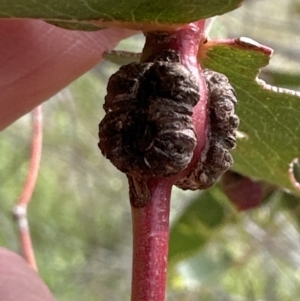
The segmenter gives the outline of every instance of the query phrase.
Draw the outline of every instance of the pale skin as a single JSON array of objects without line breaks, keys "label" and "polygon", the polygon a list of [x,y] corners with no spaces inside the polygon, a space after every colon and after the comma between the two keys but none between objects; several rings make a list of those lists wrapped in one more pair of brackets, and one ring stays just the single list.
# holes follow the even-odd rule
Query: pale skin
[{"label": "pale skin", "polygon": [[[8,20],[0,20],[0,89],[1,93],[0,100],[0,130],[3,130],[19,118],[41,104],[101,61],[103,52],[114,48],[120,40],[136,33],[131,30],[112,28],[94,32],[84,32],[64,30],[48,24],[42,21],[32,20]],[[0,300],[15,301],[19,300],[32,301],[34,296],[36,301],[53,301],[54,299],[37,274],[26,263],[21,257],[4,248],[0,248]]]},{"label": "pale skin", "polygon": [[103,51],[113,49],[121,39],[125,38],[135,33],[134,31],[117,28],[112,28],[94,32],[86,32],[65,30],[48,24],[42,21],[32,20],[2,20],[0,22],[0,89],[1,93],[0,102],[0,130],[4,129],[20,117],[29,112],[35,107],[48,99],[77,78],[89,70],[101,61]]}]

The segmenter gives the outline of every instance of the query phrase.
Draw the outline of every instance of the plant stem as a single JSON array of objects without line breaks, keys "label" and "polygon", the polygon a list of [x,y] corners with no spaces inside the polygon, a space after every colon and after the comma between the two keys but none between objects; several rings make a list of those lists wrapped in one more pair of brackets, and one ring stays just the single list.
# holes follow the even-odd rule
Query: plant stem
[{"label": "plant stem", "polygon": [[[169,218],[170,198],[172,186],[178,179],[184,176],[187,171],[183,171],[177,175],[170,178],[160,179],[153,179],[147,182],[151,197],[149,202],[143,207],[132,207],[133,237],[133,264],[132,287],[132,301],[165,301],[165,294],[167,267],[169,236]],[[164,50],[175,50],[180,56],[181,62],[195,77],[199,84],[200,90],[200,100],[194,110],[194,114],[193,118],[195,130],[197,134],[197,146],[194,152],[194,156],[188,168],[197,162],[206,142],[207,134],[207,109],[207,98],[206,85],[197,58],[199,44],[202,40],[204,35],[204,27],[205,21],[199,21],[185,26],[179,30],[170,32],[151,32],[145,33],[146,37],[146,41],[141,58],[141,62],[151,62]],[[143,189],[135,189],[135,193],[130,192],[131,200],[131,204],[139,204],[138,190],[143,194]]]},{"label": "plant stem", "polygon": [[132,283],[132,290],[131,301],[165,301],[165,296],[166,278],[168,253],[169,233],[169,220],[170,198],[173,181],[167,180],[156,180],[148,185],[151,195],[151,200],[145,207],[132,207],[133,239],[133,260]]},{"label": "plant stem", "polygon": [[27,214],[27,206],[31,199],[36,183],[41,160],[43,131],[42,126],[42,109],[40,105],[33,110],[32,115],[33,128],[32,141],[32,149],[31,153],[30,164],[26,181],[24,185],[23,190],[15,207],[13,211],[18,223],[22,250],[24,258],[27,262],[33,269],[37,270],[37,266],[36,262],[28,225]]}]

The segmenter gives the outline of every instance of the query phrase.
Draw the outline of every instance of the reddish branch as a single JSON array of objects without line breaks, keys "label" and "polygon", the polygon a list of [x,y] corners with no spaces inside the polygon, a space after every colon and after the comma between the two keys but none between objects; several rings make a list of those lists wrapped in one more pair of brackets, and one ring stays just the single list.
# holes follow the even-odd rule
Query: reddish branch
[{"label": "reddish branch", "polygon": [[28,172],[27,179],[24,185],[23,190],[19,199],[14,209],[14,214],[16,217],[18,223],[20,235],[21,245],[24,257],[28,264],[33,268],[37,270],[36,262],[32,245],[29,229],[27,218],[27,207],[31,199],[36,183],[38,175],[40,165],[42,150],[42,139],[43,135],[42,128],[42,110],[41,106],[39,106],[33,110],[32,115],[33,126],[32,145],[30,164]]},{"label": "reddish branch", "polygon": [[165,299],[166,276],[169,235],[169,219],[170,197],[172,186],[171,180],[152,181],[149,188],[153,198],[147,206],[140,208],[132,207],[133,237],[133,254],[132,289],[132,301],[142,300],[146,301],[151,300],[155,300],[159,301]]},{"label": "reddish branch", "polygon": [[[199,65],[197,59],[198,48],[204,34],[204,21],[200,21],[189,25],[177,31],[167,33],[167,39],[161,38],[154,33],[146,33],[146,43],[143,52],[141,61],[149,61],[161,51],[165,49],[172,49],[179,53],[183,65],[190,70],[197,79],[200,87],[200,100],[194,108],[194,113],[193,117],[195,130],[197,134],[197,146],[194,152],[193,158],[187,169],[175,176],[167,179],[162,179],[150,180],[147,184],[151,194],[151,200],[146,206],[137,208],[132,206],[133,228],[133,265],[132,288],[132,301],[165,301],[166,278],[169,236],[169,211],[171,190],[174,183],[188,172],[199,159],[201,152],[205,146],[207,134],[207,95],[205,82]],[[130,203],[135,203],[132,199]]]}]

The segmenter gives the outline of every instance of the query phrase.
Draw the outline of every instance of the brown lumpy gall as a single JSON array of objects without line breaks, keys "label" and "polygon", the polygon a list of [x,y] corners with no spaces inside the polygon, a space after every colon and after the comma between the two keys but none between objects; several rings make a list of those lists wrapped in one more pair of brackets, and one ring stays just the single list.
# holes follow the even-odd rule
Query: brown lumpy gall
[{"label": "brown lumpy gall", "polygon": [[104,107],[106,114],[99,126],[99,146],[104,156],[108,158],[118,169],[131,176],[138,178],[167,177],[178,173],[187,167],[192,158],[194,149],[197,143],[192,120],[193,108],[199,100],[199,90],[197,82],[193,76],[184,66],[179,63],[179,56],[175,53],[170,51],[160,55],[155,61],[146,63],[134,63],[121,67],[119,71],[111,76],[108,84]]},{"label": "brown lumpy gall", "polygon": [[203,72],[206,81],[209,93],[209,109],[210,131],[205,149],[202,153],[200,159],[195,167],[187,176],[176,183],[177,186],[183,189],[206,189],[215,183],[221,175],[233,165],[233,159],[230,153],[230,151],[236,147],[236,133],[239,123],[239,119],[235,113],[235,107],[237,103],[236,95],[226,76],[208,69]]}]

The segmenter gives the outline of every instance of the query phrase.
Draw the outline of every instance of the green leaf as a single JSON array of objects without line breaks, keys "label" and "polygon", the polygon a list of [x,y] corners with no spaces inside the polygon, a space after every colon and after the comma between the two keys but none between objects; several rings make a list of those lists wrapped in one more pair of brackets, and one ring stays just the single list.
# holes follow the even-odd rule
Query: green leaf
[{"label": "green leaf", "polygon": [[93,30],[100,27],[120,25],[124,28],[123,22],[126,22],[129,27],[135,26],[140,28],[142,24],[179,24],[188,23],[202,19],[208,18],[216,15],[220,15],[235,9],[239,6],[242,0],[197,0],[181,1],[183,0],[167,1],[137,0],[128,0],[124,1],[116,0],[52,0],[36,1],[30,0],[26,1],[20,0],[2,0],[0,3],[0,18],[31,18],[42,19],[64,27],[72,29]]},{"label": "green leaf", "polygon": [[288,210],[293,211],[298,215],[299,215],[300,202],[300,198],[291,194],[284,192],[283,191],[280,199],[281,203],[281,207],[284,209]]},{"label": "green leaf", "polygon": [[300,228],[300,197],[298,196],[293,195],[286,192],[282,192],[279,194],[280,200],[280,205],[279,209],[283,209],[285,211],[289,214],[291,219],[294,220],[296,225],[298,229],[299,232]]},{"label": "green leaf", "polygon": [[216,233],[234,216],[228,205],[226,205],[226,198],[224,194],[217,185],[198,196],[185,210],[179,219],[173,223],[170,235],[170,242],[169,261],[173,263],[187,256],[189,256],[201,250],[212,237]]},{"label": "green leaf", "polygon": [[267,70],[269,71],[263,71],[264,79],[265,77],[270,84],[278,86],[279,85],[285,87],[292,88],[290,87],[295,88],[299,87],[300,79],[300,74],[298,73],[289,73],[278,71],[271,71]]},{"label": "green leaf", "polygon": [[228,77],[237,94],[238,102],[237,113],[241,120],[239,129],[243,134],[244,138],[237,141],[237,149],[233,152],[235,163],[233,169],[244,175],[257,179],[262,179],[276,185],[289,189],[295,193],[300,194],[300,190],[295,187],[290,179],[289,168],[290,163],[300,155],[300,93],[276,88],[266,85],[261,81],[257,81],[256,77],[260,69],[268,64],[271,52],[268,48],[262,46],[248,39],[213,42],[204,45],[205,50],[200,54],[201,65],[224,74]]},{"label": "green leaf", "polygon": [[125,65],[134,62],[139,62],[141,58],[141,53],[136,53],[124,51],[112,50],[103,53],[103,58],[107,61],[111,63],[115,64],[119,66]]},{"label": "green leaf", "polygon": [[223,277],[224,273],[234,264],[232,257],[226,249],[220,248],[217,253],[213,257],[210,250],[203,250],[203,252],[200,252],[194,256],[185,260],[178,265],[178,271],[181,277],[182,285],[187,286],[192,285],[196,287],[200,285],[212,286]]}]

